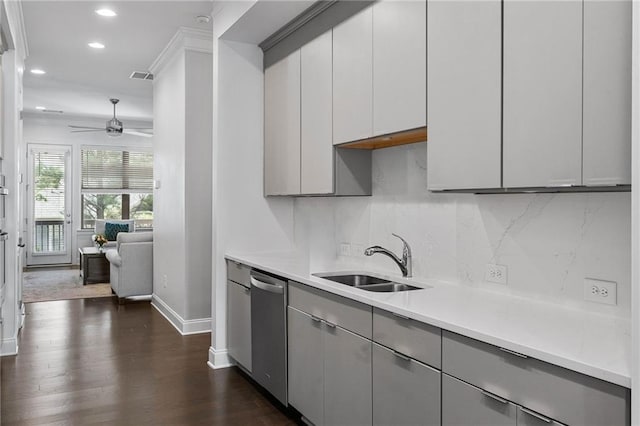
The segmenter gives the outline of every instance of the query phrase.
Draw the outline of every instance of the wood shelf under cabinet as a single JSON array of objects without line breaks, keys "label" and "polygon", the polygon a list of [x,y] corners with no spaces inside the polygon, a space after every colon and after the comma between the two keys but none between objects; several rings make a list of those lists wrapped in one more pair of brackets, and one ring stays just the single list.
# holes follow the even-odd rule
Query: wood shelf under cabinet
[{"label": "wood shelf under cabinet", "polygon": [[418,128],[374,137],[336,145],[336,147],[354,149],[372,150],[397,146],[416,143],[427,141],[427,126]]}]

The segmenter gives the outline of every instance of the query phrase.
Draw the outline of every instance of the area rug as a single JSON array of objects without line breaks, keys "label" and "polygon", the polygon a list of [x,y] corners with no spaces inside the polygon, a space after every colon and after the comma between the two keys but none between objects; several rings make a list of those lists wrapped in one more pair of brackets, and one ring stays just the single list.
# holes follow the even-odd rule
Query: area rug
[{"label": "area rug", "polygon": [[62,269],[58,270],[50,269],[24,272],[23,277],[23,302],[26,303],[48,301],[73,299],[103,297],[108,297],[112,296],[110,283],[92,284],[83,285],[78,269]]}]

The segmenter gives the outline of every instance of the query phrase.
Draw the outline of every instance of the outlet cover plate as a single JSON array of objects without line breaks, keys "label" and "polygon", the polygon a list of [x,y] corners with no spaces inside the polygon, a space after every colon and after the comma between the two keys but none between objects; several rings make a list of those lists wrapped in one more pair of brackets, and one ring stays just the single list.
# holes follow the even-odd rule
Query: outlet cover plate
[{"label": "outlet cover plate", "polygon": [[584,278],[584,300],[592,302],[613,305],[617,305],[617,283],[612,281],[608,281],[588,278]]},{"label": "outlet cover plate", "polygon": [[486,281],[501,284],[507,284],[507,265],[487,264],[485,277]]}]

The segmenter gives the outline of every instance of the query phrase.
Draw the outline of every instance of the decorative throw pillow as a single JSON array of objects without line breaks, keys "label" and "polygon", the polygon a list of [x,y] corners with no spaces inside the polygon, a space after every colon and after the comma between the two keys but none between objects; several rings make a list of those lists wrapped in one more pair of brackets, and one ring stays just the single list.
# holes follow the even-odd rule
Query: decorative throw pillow
[{"label": "decorative throw pillow", "polygon": [[105,237],[110,241],[115,241],[119,232],[129,232],[129,224],[106,222],[105,225]]}]

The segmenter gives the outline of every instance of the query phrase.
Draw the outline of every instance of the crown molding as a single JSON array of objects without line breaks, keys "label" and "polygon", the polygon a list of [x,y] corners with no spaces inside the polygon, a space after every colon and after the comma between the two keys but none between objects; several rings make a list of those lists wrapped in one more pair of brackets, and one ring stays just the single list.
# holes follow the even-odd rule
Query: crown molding
[{"label": "crown molding", "polygon": [[185,27],[180,27],[176,33],[154,61],[149,67],[149,71],[155,75],[161,72],[162,70],[179,51],[195,51],[205,53],[212,53],[213,32],[209,31]]},{"label": "crown molding", "polygon": [[13,1],[5,1],[3,2],[5,14],[10,34],[8,34],[11,38],[10,44],[22,57],[23,60],[29,56],[29,50],[22,6],[22,2],[18,0]]}]

